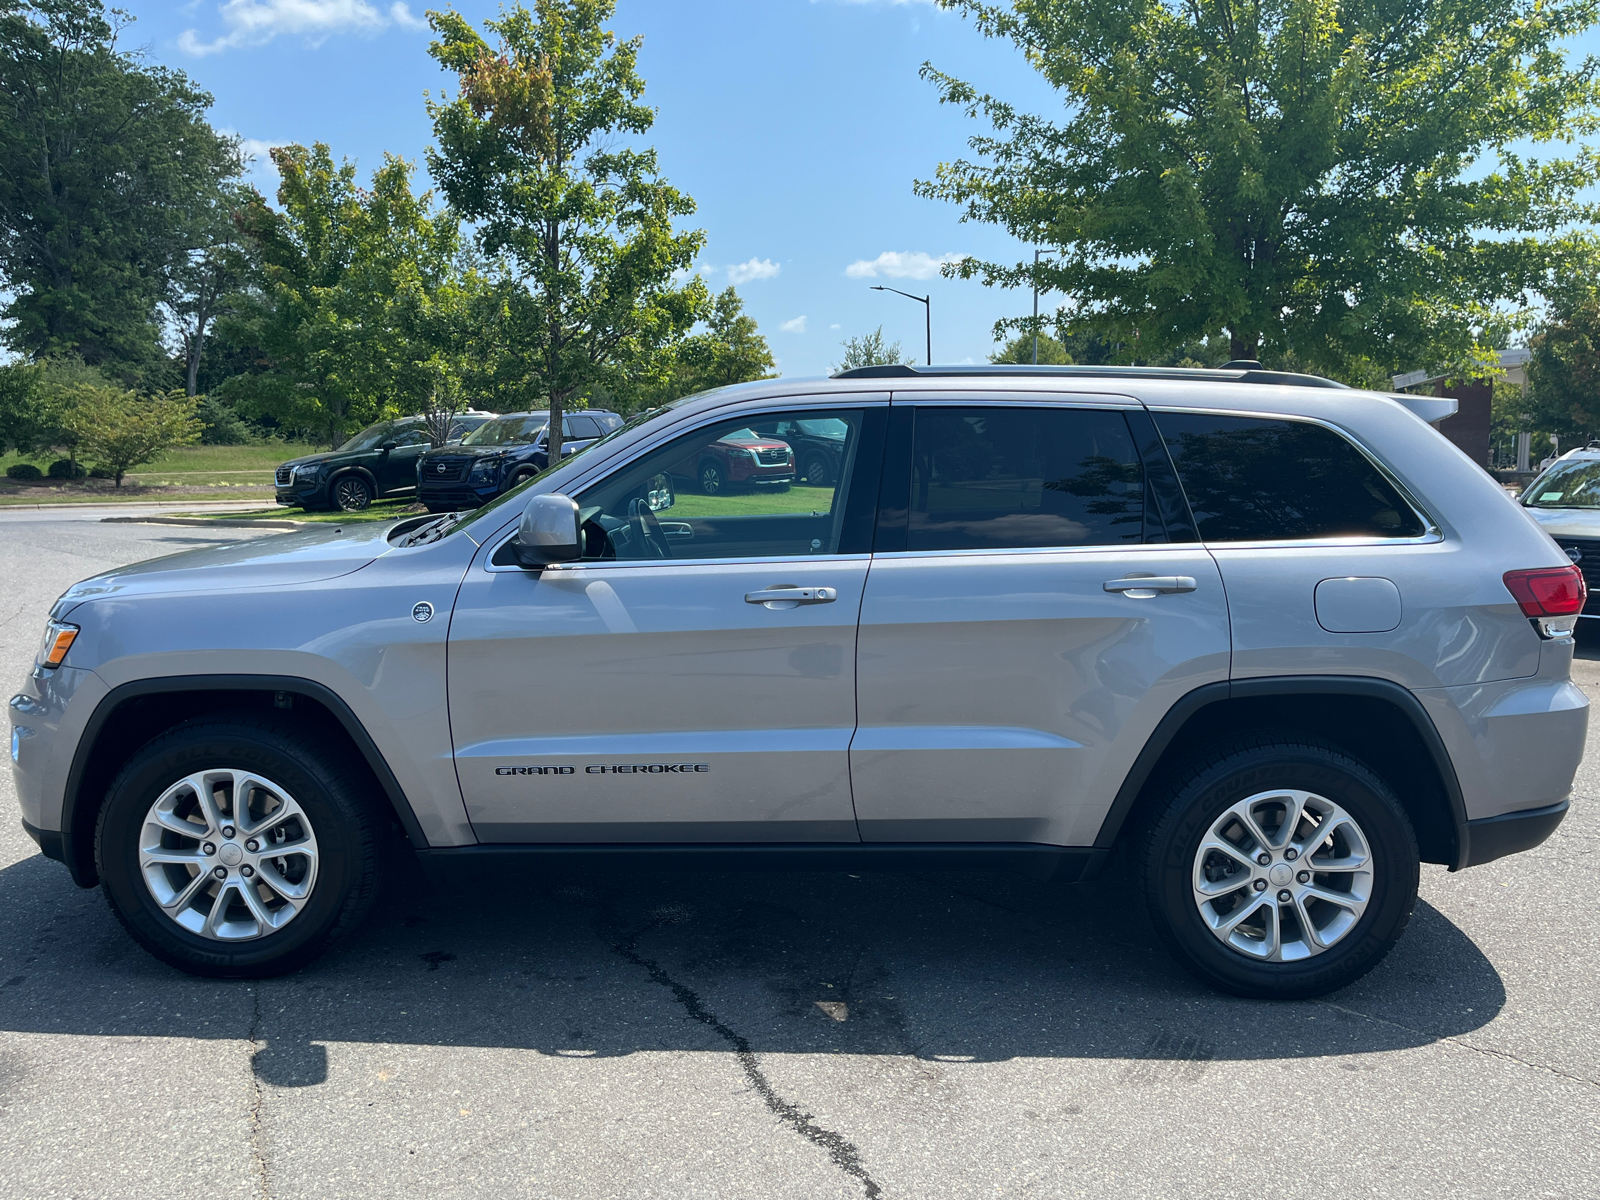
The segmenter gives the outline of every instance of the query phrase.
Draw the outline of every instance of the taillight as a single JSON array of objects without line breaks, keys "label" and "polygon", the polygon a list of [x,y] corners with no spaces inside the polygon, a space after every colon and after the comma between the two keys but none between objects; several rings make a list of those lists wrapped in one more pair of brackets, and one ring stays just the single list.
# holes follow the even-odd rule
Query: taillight
[{"label": "taillight", "polygon": [[1561,567],[1516,570],[1504,573],[1504,582],[1525,616],[1530,618],[1577,615],[1582,611],[1587,595],[1586,583],[1577,565]]}]

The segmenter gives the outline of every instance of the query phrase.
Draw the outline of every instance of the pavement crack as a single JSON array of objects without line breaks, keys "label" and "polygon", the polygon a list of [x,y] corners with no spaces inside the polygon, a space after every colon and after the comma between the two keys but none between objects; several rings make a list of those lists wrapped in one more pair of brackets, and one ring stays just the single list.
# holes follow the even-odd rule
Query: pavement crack
[{"label": "pavement crack", "polygon": [[764,1072],[748,1041],[718,1018],[694,991],[670,976],[662,966],[638,952],[637,943],[642,936],[665,923],[658,920],[611,944],[613,950],[629,962],[645,970],[652,980],[668,990],[690,1017],[712,1029],[731,1046],[747,1080],[771,1113],[781,1122],[824,1151],[835,1166],[859,1182],[868,1198],[876,1198],[885,1194],[863,1164],[859,1149],[841,1134],[818,1125],[812,1115],[780,1096]]},{"label": "pavement crack", "polygon": [[258,983],[251,985],[252,1013],[248,1032],[249,1068],[251,1094],[249,1110],[252,1161],[258,1182],[260,1200],[270,1200],[271,1195],[263,1125],[264,1089],[255,1067],[255,1058],[262,1048],[259,1033],[262,1015],[260,987]]},{"label": "pavement crack", "polygon": [[1530,1061],[1509,1052],[1475,1044],[1457,1037],[1439,1034],[1354,1010],[1325,1000],[1315,1002],[1324,1007],[1377,1024],[1386,1025],[1412,1034],[1498,1060],[1509,1062],[1537,1071],[1543,1072],[1600,1091],[1600,1082],[1545,1064]]}]

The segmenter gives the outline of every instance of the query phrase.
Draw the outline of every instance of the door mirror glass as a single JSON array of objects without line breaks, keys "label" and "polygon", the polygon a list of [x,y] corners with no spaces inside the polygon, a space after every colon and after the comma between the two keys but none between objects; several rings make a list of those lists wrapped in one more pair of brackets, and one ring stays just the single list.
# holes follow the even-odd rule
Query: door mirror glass
[{"label": "door mirror glass", "polygon": [[515,559],[524,568],[537,569],[554,564],[576,560],[580,556],[581,531],[578,505],[570,498],[557,493],[535,495],[529,500],[520,520],[517,537],[512,544]]},{"label": "door mirror glass", "polygon": [[644,497],[650,510],[657,512],[672,508],[677,500],[670,475],[663,473],[651,478],[647,483]]}]

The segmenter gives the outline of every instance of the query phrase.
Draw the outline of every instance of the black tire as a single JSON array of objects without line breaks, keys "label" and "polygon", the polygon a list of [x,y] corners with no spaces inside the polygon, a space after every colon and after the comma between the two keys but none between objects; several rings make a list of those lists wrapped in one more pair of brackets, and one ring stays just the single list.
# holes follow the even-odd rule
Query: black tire
[{"label": "black tire", "polygon": [[810,486],[819,487],[831,486],[832,482],[830,465],[825,455],[818,453],[814,453],[806,458],[803,472],[807,482]]},{"label": "black tire", "polygon": [[[376,816],[367,790],[311,725],[243,715],[187,722],[153,740],[132,756],[112,783],[97,822],[95,841],[96,864],[104,892],[114,914],[135,940],[158,959],[190,974],[223,978],[263,978],[298,969],[362,922],[379,888],[379,832],[387,826]],[[317,843],[317,872],[302,910],[275,931],[237,942],[223,942],[183,928],[160,908],[138,866],[141,836],[150,808],[174,782],[196,772],[222,767],[258,772],[290,794],[309,822]]]},{"label": "black tire", "polygon": [[366,509],[372,502],[374,494],[371,484],[362,476],[353,472],[336,477],[329,486],[330,498],[333,507],[346,512],[357,512]]},{"label": "black tire", "polygon": [[725,492],[728,486],[722,468],[713,460],[703,460],[697,468],[697,480],[701,493],[708,495],[716,495]]},{"label": "black tire", "polygon": [[[1374,968],[1400,939],[1416,902],[1420,857],[1410,820],[1391,790],[1375,773],[1336,747],[1307,737],[1287,733],[1247,736],[1188,764],[1171,785],[1143,846],[1142,881],[1154,926],[1174,957],[1197,978],[1225,992],[1254,998],[1288,1000],[1320,996],[1350,984]],[[1306,791],[1338,805],[1353,819],[1368,843],[1372,873],[1369,898],[1360,916],[1334,944],[1299,961],[1264,961],[1224,943],[1203,920],[1192,887],[1201,839],[1231,806],[1248,797],[1280,788]],[[1292,909],[1277,917],[1279,934],[1300,927]]]},{"label": "black tire", "polygon": [[506,487],[507,492],[523,484],[534,477],[538,472],[532,469],[524,468],[514,473]]}]

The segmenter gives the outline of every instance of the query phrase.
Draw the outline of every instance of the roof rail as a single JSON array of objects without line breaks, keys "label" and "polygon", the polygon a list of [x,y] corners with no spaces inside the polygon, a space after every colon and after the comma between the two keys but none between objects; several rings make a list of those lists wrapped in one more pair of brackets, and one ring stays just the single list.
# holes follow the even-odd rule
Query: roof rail
[{"label": "roof rail", "polygon": [[1228,366],[1216,369],[1199,368],[1115,366],[1061,366],[1000,364],[945,366],[926,366],[886,364],[854,368],[834,374],[835,379],[950,378],[976,377],[995,378],[1108,378],[1194,380],[1346,389],[1347,385],[1312,375]]}]

